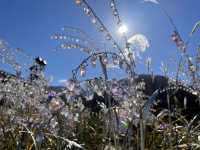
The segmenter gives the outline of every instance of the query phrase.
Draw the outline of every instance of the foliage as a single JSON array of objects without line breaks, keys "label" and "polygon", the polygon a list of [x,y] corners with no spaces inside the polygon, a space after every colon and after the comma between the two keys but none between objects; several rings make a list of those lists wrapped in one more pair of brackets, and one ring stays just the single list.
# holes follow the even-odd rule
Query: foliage
[{"label": "foliage", "polygon": [[[144,52],[150,46],[146,37],[140,34],[128,39],[124,32],[122,36],[125,41],[124,46],[118,44],[109,31],[95,13],[86,0],[75,0],[76,3],[92,21],[92,22],[99,31],[104,34],[107,41],[111,42],[112,46],[109,51],[103,50],[100,51],[99,43],[95,43],[86,33],[76,28],[70,27],[64,27],[61,33],[52,34],[51,39],[59,41],[58,49],[79,49],[87,53],[88,57],[81,62],[79,66],[72,71],[72,77],[66,82],[66,86],[57,90],[50,86],[43,72],[47,63],[38,57],[29,69],[30,73],[28,77],[22,77],[19,70],[25,65],[20,65],[15,58],[19,53],[19,49],[13,56],[12,50],[5,41],[0,40],[0,59],[3,63],[10,64],[16,72],[16,75],[8,74],[0,71],[0,148],[5,150],[18,149],[37,150],[52,149],[62,150],[67,149],[87,149],[91,150],[96,149],[112,150],[117,149],[121,150],[128,149],[146,150],[165,149],[200,149],[200,119],[197,113],[191,120],[179,112],[187,106],[187,100],[183,96],[184,106],[171,109],[170,93],[167,93],[166,101],[168,108],[160,110],[159,114],[154,115],[151,105],[155,102],[155,97],[149,98],[145,92],[148,86],[144,81],[137,81],[137,74],[135,70],[136,63],[138,59],[138,53]],[[192,92],[199,97],[199,65],[200,51],[198,46],[196,56],[192,57],[187,53],[188,43],[183,40],[180,34],[175,27],[171,37],[180,53],[181,58],[177,64],[177,72],[175,77],[166,76],[168,70],[167,65],[163,64],[164,75],[168,78],[169,85],[173,84],[174,91],[178,90],[180,84],[184,84],[190,90],[189,86],[193,88]],[[108,78],[108,71],[109,67],[122,69],[127,75],[123,80]],[[89,66],[95,67],[100,66],[102,70],[102,76],[89,79],[86,78]],[[110,5],[113,15],[117,22],[118,27],[123,26],[115,0],[111,0]],[[145,61],[149,74],[151,71],[151,57]],[[199,21],[193,29],[191,36],[196,32],[199,25]],[[162,9],[165,13],[173,26],[173,21],[164,9]],[[148,2],[152,2],[159,5],[158,1],[148,0]],[[152,98],[152,101],[147,100]]]}]

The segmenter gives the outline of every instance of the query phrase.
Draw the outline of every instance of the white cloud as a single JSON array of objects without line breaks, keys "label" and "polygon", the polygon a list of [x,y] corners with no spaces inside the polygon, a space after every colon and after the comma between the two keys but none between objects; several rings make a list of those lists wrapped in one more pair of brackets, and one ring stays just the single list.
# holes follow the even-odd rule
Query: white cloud
[{"label": "white cloud", "polygon": [[155,4],[159,4],[158,0],[144,0],[144,2],[150,2]]},{"label": "white cloud", "polygon": [[128,43],[130,43],[134,48],[135,49],[140,51],[141,52],[145,52],[146,49],[150,47],[149,41],[148,41],[147,37],[142,34],[136,34],[134,35],[128,39]]},{"label": "white cloud", "polygon": [[64,84],[68,81],[65,79],[61,79],[57,81],[59,82],[57,83],[62,84]]}]

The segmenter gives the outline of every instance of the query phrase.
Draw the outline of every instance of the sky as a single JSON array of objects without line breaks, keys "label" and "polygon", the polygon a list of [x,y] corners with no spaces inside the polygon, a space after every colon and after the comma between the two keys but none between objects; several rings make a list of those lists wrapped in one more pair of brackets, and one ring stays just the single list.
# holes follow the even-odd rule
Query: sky
[{"label": "sky", "polygon": [[[6,40],[12,48],[22,48],[27,53],[33,56],[33,57],[40,56],[47,60],[48,64],[45,72],[48,78],[53,77],[53,81],[52,84],[60,84],[60,81],[70,78],[71,74],[71,70],[75,68],[86,55],[78,50],[65,50],[53,51],[57,45],[56,41],[51,41],[50,36],[56,32],[59,32],[63,26],[71,26],[79,28],[83,30],[98,42],[103,39],[103,35],[97,31],[95,27],[91,23],[89,19],[77,5],[75,5],[74,0],[0,0],[0,38]],[[150,47],[142,54],[136,69],[138,73],[145,73],[146,69],[142,64],[144,63],[144,59],[148,56],[152,58],[152,70],[157,74],[161,74],[160,67],[161,60],[170,64],[172,70],[175,68],[173,60],[179,57],[177,48],[170,38],[173,29],[166,17],[160,9],[158,5],[150,3],[145,3],[141,0],[118,0],[117,3],[121,18],[128,28],[128,37],[138,33],[143,34],[150,40]],[[200,20],[200,0],[159,0],[162,5],[173,19],[183,39],[187,40],[190,32],[195,23]],[[114,36],[120,43],[120,40],[115,23],[111,14],[108,0],[88,0],[88,2],[94,9],[96,13]],[[193,40],[188,50],[191,55],[195,55],[195,48],[200,40],[196,36]],[[10,71],[9,66],[1,65],[2,69]],[[111,76],[123,76],[123,72],[122,74],[114,72]],[[97,69],[91,70],[90,73],[95,75]]]}]

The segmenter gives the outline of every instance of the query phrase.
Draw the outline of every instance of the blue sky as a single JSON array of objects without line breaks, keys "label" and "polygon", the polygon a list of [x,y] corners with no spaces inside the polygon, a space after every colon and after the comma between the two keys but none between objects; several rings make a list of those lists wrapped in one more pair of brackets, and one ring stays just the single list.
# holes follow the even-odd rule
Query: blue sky
[{"label": "blue sky", "polygon": [[[54,75],[54,80],[53,84],[58,84],[58,80],[69,78],[71,74],[71,70],[76,67],[79,63],[86,55],[77,50],[66,51],[62,50],[58,52],[52,51],[56,47],[56,43],[50,39],[51,34],[60,30],[64,26],[72,26],[80,28],[87,32],[92,37],[98,40],[103,38],[102,34],[97,32],[95,28],[79,7],[75,5],[73,0],[0,0],[0,37],[8,42],[10,46],[15,48],[18,47],[22,48],[28,53],[34,56],[42,56],[47,60],[48,64],[46,71],[47,76]],[[154,72],[159,73],[160,62],[163,61],[174,64],[168,58],[175,58],[179,57],[175,44],[171,41],[170,37],[173,30],[168,21],[157,5],[149,3],[143,3],[142,0],[118,0],[118,7],[122,19],[127,25],[129,29],[129,34],[130,36],[137,33],[142,33],[150,40],[151,46],[142,56],[143,59],[148,56],[152,57]],[[189,33],[196,22],[200,20],[200,0],[160,0],[164,7],[172,17],[181,34],[184,39],[187,39]],[[117,29],[114,23],[109,6],[108,0],[87,0],[95,10],[95,11],[114,35],[115,39],[119,39],[116,34]],[[189,49],[189,54],[194,54],[194,44],[197,44],[198,40],[194,38],[194,43]],[[138,72],[146,72],[143,66],[139,65],[137,69]],[[8,70],[10,69],[6,66],[2,66]]]}]

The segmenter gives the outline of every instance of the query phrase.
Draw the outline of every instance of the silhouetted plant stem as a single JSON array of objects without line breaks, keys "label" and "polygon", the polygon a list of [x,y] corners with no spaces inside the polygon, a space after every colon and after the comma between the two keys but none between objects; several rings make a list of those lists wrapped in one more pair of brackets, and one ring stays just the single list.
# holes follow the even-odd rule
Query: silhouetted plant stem
[{"label": "silhouetted plant stem", "polygon": [[144,139],[144,130],[143,117],[142,109],[140,107],[140,149],[143,150],[144,150],[145,146],[143,145],[145,144]]}]

